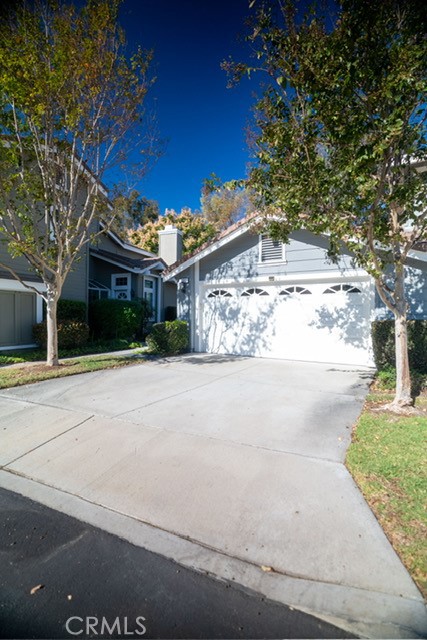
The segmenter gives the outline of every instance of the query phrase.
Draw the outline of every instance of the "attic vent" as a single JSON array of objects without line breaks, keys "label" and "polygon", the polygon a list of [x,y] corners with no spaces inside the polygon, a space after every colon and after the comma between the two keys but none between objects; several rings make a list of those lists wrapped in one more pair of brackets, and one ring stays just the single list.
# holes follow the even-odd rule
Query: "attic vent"
[{"label": "attic vent", "polygon": [[339,285],[334,285],[326,289],[323,293],[335,293],[343,291],[343,292],[352,293],[361,293],[360,289],[352,285],[344,284],[337,284]]},{"label": "attic vent", "polygon": [[273,240],[269,237],[265,235],[261,235],[261,262],[283,261],[283,243],[277,240]]}]

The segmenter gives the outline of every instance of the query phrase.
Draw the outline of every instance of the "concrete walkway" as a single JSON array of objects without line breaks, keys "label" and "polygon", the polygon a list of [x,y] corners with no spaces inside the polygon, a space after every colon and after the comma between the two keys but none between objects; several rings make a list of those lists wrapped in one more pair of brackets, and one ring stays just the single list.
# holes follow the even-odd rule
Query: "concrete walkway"
[{"label": "concrete walkway", "polygon": [[423,637],[427,630],[427,619],[423,600],[343,464],[352,426],[360,411],[370,378],[369,372],[338,366],[219,356],[191,355],[51,381],[0,392],[0,485],[70,514],[191,567],[235,582],[276,600],[314,614],[364,637]]}]

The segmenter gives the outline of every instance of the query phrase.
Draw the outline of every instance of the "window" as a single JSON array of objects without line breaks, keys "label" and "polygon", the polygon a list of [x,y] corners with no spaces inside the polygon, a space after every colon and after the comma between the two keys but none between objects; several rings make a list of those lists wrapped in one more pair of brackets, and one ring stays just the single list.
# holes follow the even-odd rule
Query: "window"
[{"label": "window", "polygon": [[207,297],[209,298],[224,297],[232,297],[231,293],[230,292],[223,289],[218,289],[210,292]]},{"label": "window", "polygon": [[361,293],[360,289],[352,285],[346,284],[338,284],[327,288],[323,293],[327,294],[331,294],[340,292],[353,293]]},{"label": "window", "polygon": [[110,296],[110,289],[104,285],[94,280],[89,280],[89,284],[88,291],[89,302],[100,299],[108,299]]},{"label": "window", "polygon": [[112,297],[116,299],[123,300],[131,300],[131,274],[114,274],[111,276],[112,280]]},{"label": "window", "polygon": [[261,235],[260,240],[260,262],[276,262],[284,260],[284,246],[282,242],[277,240],[273,240],[269,237],[265,235]]},{"label": "window", "polygon": [[151,315],[149,319],[152,321],[155,321],[157,317],[156,291],[155,283],[155,279],[148,277],[144,277],[143,286],[143,296],[145,300],[149,303],[151,311]]},{"label": "window", "polygon": [[269,294],[268,292],[262,289],[258,288],[250,288],[242,292],[241,296],[244,297],[252,296],[256,295],[261,296],[268,296]]},{"label": "window", "polygon": [[305,295],[310,294],[311,296],[311,291],[304,287],[298,286],[291,286],[279,292],[279,295],[284,296],[288,296],[294,294]]}]

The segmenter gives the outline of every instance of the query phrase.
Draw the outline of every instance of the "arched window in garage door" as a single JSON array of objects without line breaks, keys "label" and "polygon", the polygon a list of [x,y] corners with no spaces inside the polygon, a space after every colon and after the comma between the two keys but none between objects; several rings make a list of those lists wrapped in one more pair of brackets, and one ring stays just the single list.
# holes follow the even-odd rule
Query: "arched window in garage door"
[{"label": "arched window in garage door", "polygon": [[326,294],[342,292],[351,293],[361,293],[360,289],[353,285],[347,284],[338,284],[327,288],[323,293]]},{"label": "arched window in garage door", "polygon": [[259,288],[251,288],[244,290],[241,294],[242,297],[255,296],[268,296],[269,294],[266,290]]},{"label": "arched window in garage door", "polygon": [[307,294],[311,295],[312,293],[310,290],[304,287],[298,286],[290,286],[280,291],[279,295],[284,296],[288,296],[294,294],[303,295],[307,295]]},{"label": "arched window in garage door", "polygon": [[229,291],[222,289],[218,289],[210,292],[207,297],[210,298],[215,298],[219,297],[223,298],[228,297],[232,297],[232,295]]}]

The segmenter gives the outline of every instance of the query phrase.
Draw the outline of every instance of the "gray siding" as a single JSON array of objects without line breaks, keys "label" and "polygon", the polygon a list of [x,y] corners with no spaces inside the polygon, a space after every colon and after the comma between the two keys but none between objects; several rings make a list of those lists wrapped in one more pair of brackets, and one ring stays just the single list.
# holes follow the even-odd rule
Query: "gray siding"
[{"label": "gray siding", "polygon": [[63,299],[83,301],[87,302],[88,267],[88,245],[86,244],[83,248],[79,257],[74,263],[72,269],[65,280],[61,296]]},{"label": "gray siding", "polygon": [[327,246],[327,240],[316,237],[308,232],[301,231],[291,234],[290,242],[285,246],[285,261],[281,263],[260,263],[259,258],[259,236],[248,233],[241,236],[201,260],[200,265],[200,279],[206,281],[228,279],[245,279],[273,275],[285,275],[349,270],[353,268],[351,256],[345,255],[334,265],[326,256]]},{"label": "gray siding", "polygon": [[[25,257],[21,256],[15,257],[13,259],[8,250],[6,241],[2,240],[2,236],[0,234],[0,262],[5,264],[11,267],[21,276],[28,274],[35,275],[35,273],[32,269]],[[2,272],[2,277],[13,277],[8,273],[3,273],[3,270],[0,264],[0,272]]]},{"label": "gray siding", "polygon": [[[414,262],[409,260],[411,266],[407,267],[405,271],[406,275],[406,295],[409,307],[408,316],[412,319],[427,319],[427,263],[424,268],[416,268],[413,266]],[[391,311],[387,309],[381,300],[377,292],[375,292],[375,317],[378,319],[390,319],[394,316]]]}]

